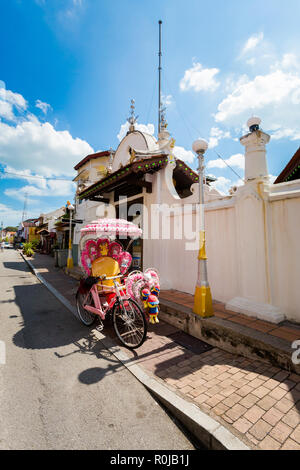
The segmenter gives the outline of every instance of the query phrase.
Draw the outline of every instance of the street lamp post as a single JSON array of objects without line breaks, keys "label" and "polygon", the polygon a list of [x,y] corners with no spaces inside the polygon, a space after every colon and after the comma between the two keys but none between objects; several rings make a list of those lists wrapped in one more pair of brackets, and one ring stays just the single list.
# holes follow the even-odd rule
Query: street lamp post
[{"label": "street lamp post", "polygon": [[200,238],[200,244],[198,256],[198,273],[197,282],[195,290],[194,303],[194,313],[195,313],[202,317],[209,317],[213,316],[212,298],[207,273],[207,259],[205,245],[205,222],[204,199],[204,154],[208,147],[208,143],[204,140],[200,139],[193,142],[193,151],[197,154],[199,165],[198,169],[199,181],[199,194]]},{"label": "street lamp post", "polygon": [[68,251],[67,268],[70,269],[74,266],[72,254],[72,218],[73,212],[75,209],[75,207],[71,204],[68,201],[67,207],[70,213],[69,232],[69,246]]}]

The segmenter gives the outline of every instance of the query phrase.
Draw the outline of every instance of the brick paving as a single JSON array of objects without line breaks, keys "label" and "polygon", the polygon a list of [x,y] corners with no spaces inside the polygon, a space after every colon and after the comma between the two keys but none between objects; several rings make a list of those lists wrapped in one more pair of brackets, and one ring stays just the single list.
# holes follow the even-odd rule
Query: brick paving
[{"label": "brick paving", "polygon": [[157,327],[150,326],[149,339],[134,353],[122,348],[129,357],[156,377],[163,381],[180,395],[196,404],[202,410],[214,418],[255,449],[300,449],[300,376],[286,372],[257,360],[253,360],[231,354],[216,348],[204,353],[197,355],[173,342],[168,336],[174,332],[174,327],[161,322]]},{"label": "brick paving", "polygon": [[[150,325],[147,340],[138,350],[130,351],[121,347],[131,361],[136,363],[185,399],[194,403],[202,410],[221,423],[250,446],[255,449],[300,450],[300,376],[259,361],[232,354],[216,348],[201,354],[195,354],[172,340],[169,336],[179,330],[161,321],[157,326]],[[32,263],[39,269],[45,268],[46,272],[40,273],[74,304],[74,295],[78,282],[53,267],[54,263],[53,258],[37,254]],[[250,319],[251,327],[275,336],[282,332],[287,340],[300,339],[292,328],[279,326]],[[222,304],[217,304],[219,309],[215,312],[217,316],[235,321],[236,313],[226,312]],[[190,306],[191,300],[181,294],[180,300]],[[111,328],[106,328],[103,333],[111,334]],[[166,299],[169,293],[162,294]],[[243,315],[239,316],[243,322]]]}]

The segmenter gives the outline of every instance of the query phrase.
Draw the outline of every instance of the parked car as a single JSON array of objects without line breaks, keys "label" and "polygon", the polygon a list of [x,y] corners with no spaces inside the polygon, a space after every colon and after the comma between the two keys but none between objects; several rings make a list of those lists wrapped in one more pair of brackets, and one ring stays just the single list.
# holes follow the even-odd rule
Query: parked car
[{"label": "parked car", "polygon": [[9,243],[10,242],[5,242],[4,247],[4,248],[11,249],[13,248],[13,244]]}]

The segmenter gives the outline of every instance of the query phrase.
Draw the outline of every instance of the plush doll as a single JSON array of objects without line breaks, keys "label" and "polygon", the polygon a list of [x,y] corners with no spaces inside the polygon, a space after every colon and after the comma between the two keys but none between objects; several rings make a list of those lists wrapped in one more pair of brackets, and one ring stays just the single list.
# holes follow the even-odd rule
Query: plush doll
[{"label": "plush doll", "polygon": [[151,294],[150,290],[148,289],[143,289],[141,293],[141,300],[143,301],[144,309],[146,310],[148,306],[148,299]]},{"label": "plush doll", "polygon": [[149,320],[151,324],[159,323],[158,317],[159,307],[158,309],[159,302],[157,297],[155,296],[157,295],[150,294],[147,299],[147,301],[148,313],[150,318]]},{"label": "plush doll", "polygon": [[158,298],[159,297],[160,289],[159,285],[154,285],[151,289],[151,294],[155,295]]}]

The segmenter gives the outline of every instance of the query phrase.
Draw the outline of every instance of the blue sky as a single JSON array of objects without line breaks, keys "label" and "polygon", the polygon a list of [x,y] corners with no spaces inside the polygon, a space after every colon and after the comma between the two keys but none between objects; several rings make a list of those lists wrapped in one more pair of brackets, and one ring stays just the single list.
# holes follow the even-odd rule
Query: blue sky
[{"label": "blue sky", "polygon": [[197,0],[153,0],[149,2],[138,0],[0,0],[0,168],[13,173],[27,173],[27,180],[11,174],[0,175],[0,219],[5,225],[18,223],[22,214],[24,194],[28,193],[28,216],[35,216],[64,205],[73,193],[73,166],[89,152],[117,147],[120,130],[129,114],[130,99],[135,98],[138,121],[156,134],[157,120],[157,78],[158,20],[163,19],[163,92],[167,105],[167,118],[172,136],[176,139],[177,153],[195,168],[191,147],[193,140],[201,136],[211,142],[206,157],[208,173],[218,177],[217,188],[225,193],[231,185],[240,181],[218,158],[216,151],[243,177],[243,149],[238,140],[245,131],[245,123],[251,115],[261,116],[263,129],[273,135],[268,150],[268,167],[271,175],[277,175],[300,146],[300,57],[298,47],[300,40],[299,20],[300,0],[289,0],[288,4],[275,0],[254,1],[220,0],[203,1]]}]

